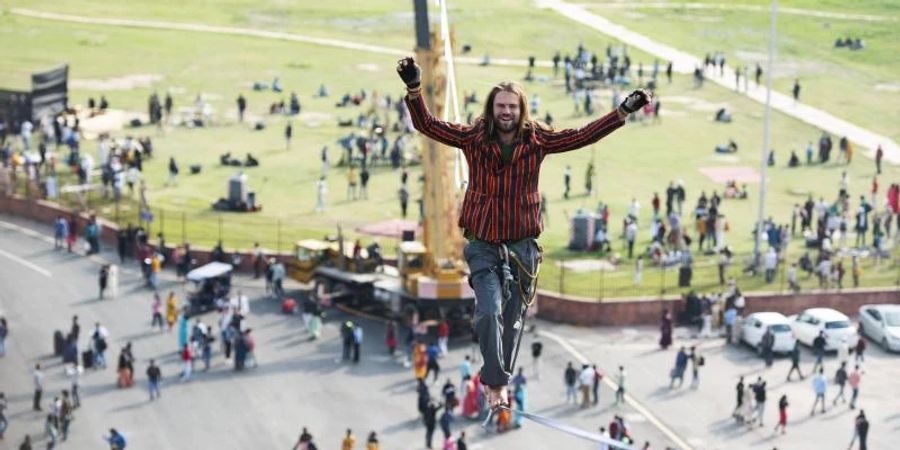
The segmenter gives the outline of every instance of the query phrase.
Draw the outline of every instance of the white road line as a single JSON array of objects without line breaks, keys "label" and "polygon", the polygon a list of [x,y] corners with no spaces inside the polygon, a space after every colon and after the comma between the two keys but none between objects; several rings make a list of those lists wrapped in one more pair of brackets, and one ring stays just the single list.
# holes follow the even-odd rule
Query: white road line
[{"label": "white road line", "polygon": [[52,278],[52,273],[30,262],[25,260],[18,256],[5,251],[0,248],[0,255],[4,256],[25,266],[49,278]]},{"label": "white road line", "polygon": [[[646,408],[626,392],[625,400],[630,406],[636,410],[662,432],[680,448],[683,450],[693,450],[693,448],[672,430],[662,422]],[[571,345],[571,344],[566,338],[551,332],[540,330],[536,334],[552,339],[565,349],[569,353],[583,364],[591,363],[591,361]],[[618,389],[618,385],[612,381],[610,376],[606,376],[601,380],[614,391]]]},{"label": "white road line", "polygon": [[0,226],[9,229],[28,235],[35,238],[39,239],[52,243],[53,239],[45,235],[33,230],[11,223],[3,221],[0,221]]}]

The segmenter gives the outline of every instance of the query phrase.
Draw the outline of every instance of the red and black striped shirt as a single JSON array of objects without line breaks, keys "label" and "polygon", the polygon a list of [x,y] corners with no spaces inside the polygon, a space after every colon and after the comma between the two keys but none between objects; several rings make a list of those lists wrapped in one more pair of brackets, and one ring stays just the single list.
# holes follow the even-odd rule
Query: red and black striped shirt
[{"label": "red and black striped shirt", "polygon": [[484,128],[479,124],[468,126],[441,121],[431,115],[421,96],[413,98],[406,96],[406,102],[415,128],[430,138],[449,146],[461,149],[466,158],[469,169],[469,183],[465,196],[458,225],[477,239],[493,243],[518,240],[531,237],[538,237],[544,227],[539,216],[541,198],[538,188],[540,165],[546,155],[574,150],[595,143],[624,124],[615,110],[581,128],[556,131],[534,129],[525,134],[515,145],[511,162],[504,164],[501,155],[500,143],[495,141],[486,146],[483,138]]}]

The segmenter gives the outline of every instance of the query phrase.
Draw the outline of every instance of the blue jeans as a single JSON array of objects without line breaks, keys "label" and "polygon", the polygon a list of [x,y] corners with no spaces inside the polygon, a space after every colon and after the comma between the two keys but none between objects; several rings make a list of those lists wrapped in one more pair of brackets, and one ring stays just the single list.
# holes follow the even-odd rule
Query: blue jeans
[{"label": "blue jeans", "polygon": [[158,381],[149,381],[149,390],[150,400],[153,400],[155,398],[159,398],[160,396],[160,382]]},{"label": "blue jeans", "polygon": [[[474,328],[484,360],[481,376],[482,383],[489,386],[508,385],[513,371],[512,362],[519,333],[524,326],[520,322],[518,329],[514,326],[521,318],[524,306],[520,290],[515,280],[511,284],[509,300],[503,299],[503,289],[500,266],[502,262],[499,251],[499,246],[477,240],[468,243],[463,253],[471,272],[471,281],[476,297],[474,320]],[[530,274],[535,272],[539,250],[535,240],[530,238],[507,244],[508,249],[516,254]],[[523,288],[529,283],[528,277],[520,271],[517,264],[510,259],[510,270]]]}]

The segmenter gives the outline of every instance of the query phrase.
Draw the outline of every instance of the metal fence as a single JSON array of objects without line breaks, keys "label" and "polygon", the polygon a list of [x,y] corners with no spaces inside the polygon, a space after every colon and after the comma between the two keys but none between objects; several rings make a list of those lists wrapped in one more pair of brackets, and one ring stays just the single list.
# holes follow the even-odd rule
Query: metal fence
[{"label": "metal fence", "polygon": [[[540,273],[540,287],[546,290],[598,300],[635,297],[658,298],[683,295],[691,291],[699,293],[720,293],[728,289],[730,279],[743,292],[758,292],[787,293],[791,291],[788,279],[788,269],[791,263],[796,263],[803,253],[801,248],[784,253],[771,279],[767,282],[764,270],[753,271],[749,269],[752,258],[751,253],[735,254],[719,276],[718,255],[700,256],[694,258],[689,279],[684,279],[680,265],[664,267],[647,263],[637,276],[635,260],[626,260],[604,270],[579,270],[572,267],[572,262],[585,260],[586,256],[567,256],[556,258],[546,258]],[[797,281],[801,292],[820,291],[837,291],[859,287],[892,287],[900,290],[900,254],[895,247],[892,252],[879,258],[870,255],[858,257],[859,272],[854,277],[851,256],[839,256],[834,260],[843,262],[844,274],[840,279],[822,279],[814,272],[810,274],[797,267]],[[809,254],[815,259],[815,251]]]}]

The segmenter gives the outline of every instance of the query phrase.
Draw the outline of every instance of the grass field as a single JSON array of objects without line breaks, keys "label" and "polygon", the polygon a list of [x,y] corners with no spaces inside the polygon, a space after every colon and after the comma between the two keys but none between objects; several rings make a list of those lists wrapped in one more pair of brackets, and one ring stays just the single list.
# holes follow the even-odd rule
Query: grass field
[{"label": "grass field", "polygon": [[[844,19],[781,13],[778,18],[776,56],[773,84],[774,89],[789,94],[796,78],[801,82],[801,101],[825,110],[837,116],[880,133],[896,141],[900,140],[900,129],[897,125],[900,114],[900,73],[900,42],[895,29],[900,21],[900,4],[891,1],[871,0],[850,2],[794,1],[780,1],[780,7],[812,12],[817,11],[876,16],[886,20],[876,22],[852,18]],[[685,8],[681,2],[673,2],[669,8],[620,8],[598,0],[591,10],[654,39],[701,57],[707,53],[722,51],[730,65],[749,65],[752,77],[754,65],[759,62],[766,67],[769,25],[768,1],[739,1],[736,5],[761,6],[762,10],[745,9],[739,10]],[[833,46],[835,38],[847,36],[862,38],[867,48],[859,52]],[[723,2],[701,1],[690,3],[721,6]],[[879,100],[871,101],[873,95]]]},{"label": "grass field", "polygon": [[[328,211],[314,214],[315,182],[319,175],[318,149],[328,144],[333,161],[340,155],[335,141],[349,130],[335,126],[337,119],[356,117],[364,108],[334,108],[335,96],[360,89],[398,95],[402,88],[393,71],[394,58],[340,49],[253,38],[82,25],[31,19],[6,14],[0,17],[0,86],[24,87],[30,72],[68,61],[72,79],[91,80],[152,73],[163,78],[150,86],[124,90],[93,91],[73,89],[70,102],[80,105],[104,92],[114,108],[143,112],[149,94],[172,89],[176,108],[190,105],[201,91],[217,112],[217,125],[199,129],[167,129],[163,135],[150,127],[118,132],[153,136],[157,157],[144,165],[150,200],[163,229],[170,242],[184,236],[193,243],[212,244],[221,234],[227,246],[248,247],[256,240],[269,248],[287,250],[294,239],[334,234],[338,222],[348,231],[363,223],[399,217],[399,174],[383,166],[374,168],[369,201],[345,201],[345,169],[333,168],[329,176]],[[762,106],[714,85],[694,90],[688,78],[679,77],[659,89],[663,115],[661,124],[630,124],[594,147],[549,158],[544,163],[540,189],[548,195],[550,221],[541,239],[548,257],[541,283],[546,289],[558,289],[560,272],[554,261],[593,256],[574,254],[564,249],[568,238],[567,218],[579,208],[594,209],[599,201],[611,204],[612,222],[618,224],[633,196],[642,203],[642,223],[649,223],[651,194],[663,191],[670,180],[684,180],[690,207],[700,194],[724,188],[697,171],[698,167],[748,167],[758,170],[762,130]],[[403,48],[412,48],[411,14],[388,2],[367,2],[362,9],[277,2],[166,2],[113,2],[99,6],[94,2],[62,1],[51,10],[83,15],[179,20],[284,30]],[[610,40],[518,2],[493,2],[476,15],[473,2],[455,2],[452,11],[459,41],[474,43],[476,53],[489,44],[504,49],[491,56],[524,57],[531,53],[550,54],[557,47],[573,48],[582,39],[589,48],[602,49]],[[766,213],[782,223],[788,222],[791,205],[804,200],[807,192],[830,198],[836,196],[841,170],[850,172],[852,194],[867,193],[875,165],[860,155],[851,166],[827,165],[788,169],[785,163],[790,150],[800,150],[821,132],[801,122],[775,114],[771,138],[779,161],[769,172],[769,194]],[[626,263],[613,273],[565,273],[563,291],[590,297],[605,296],[658,295],[665,276],[666,293],[675,293],[675,270],[663,274],[647,266],[642,286],[631,286],[631,263]],[[215,214],[208,205],[225,194],[226,181],[236,170],[218,166],[218,155],[228,150],[240,158],[250,151],[262,161],[262,167],[246,170],[265,210],[253,215]],[[253,80],[268,81],[279,75],[288,93],[295,89],[301,96],[304,114],[294,119],[296,139],[290,152],[284,149],[283,128],[287,118],[267,115],[267,105],[286,96],[248,89]],[[758,186],[750,185],[750,200],[726,200],[722,209],[732,227],[726,239],[741,254],[751,251],[750,231],[757,212]],[[542,97],[541,116],[549,110],[561,126],[578,126],[590,119],[573,115],[572,101],[564,96],[559,80],[526,84],[528,93]],[[475,90],[481,97],[497,80],[522,78],[523,70],[516,68],[458,66],[461,91]],[[562,176],[565,165],[573,166],[575,193],[583,193],[584,167],[592,158],[597,166],[599,195],[562,199]],[[866,263],[865,285],[893,285],[900,275],[895,265]],[[263,132],[236,123],[234,100],[239,92],[248,97],[249,111],[269,124]],[[181,175],[178,186],[165,187],[167,157],[174,156],[183,169],[196,162],[205,165],[201,176]],[[694,277],[698,285],[711,290],[716,283],[715,268],[701,257]],[[714,155],[713,147],[731,138],[740,143],[741,151],[730,159]],[[521,25],[508,36],[480,31],[490,23],[500,23],[505,19]],[[712,122],[713,110],[726,105],[735,113],[732,125]],[[888,167],[880,181],[883,186],[900,178],[898,167]],[[312,95],[321,83],[327,83],[333,96],[322,100]],[[741,287],[758,287],[762,280],[739,276]],[[610,108],[610,92],[602,90],[598,110]],[[113,206],[93,202],[107,218],[115,215]],[[120,211],[123,223],[136,209],[127,202]],[[646,224],[640,235],[641,247],[649,239]],[[252,21],[264,16],[279,22],[268,24]],[[16,0],[6,5],[38,7]],[[534,43],[530,45],[505,45],[505,41]],[[794,259],[800,250],[795,243],[790,251]],[[418,197],[418,185],[413,184],[412,198]],[[418,169],[413,167],[411,180],[417,179]],[[537,75],[552,75],[546,68]],[[731,273],[739,277],[737,264]]]}]

